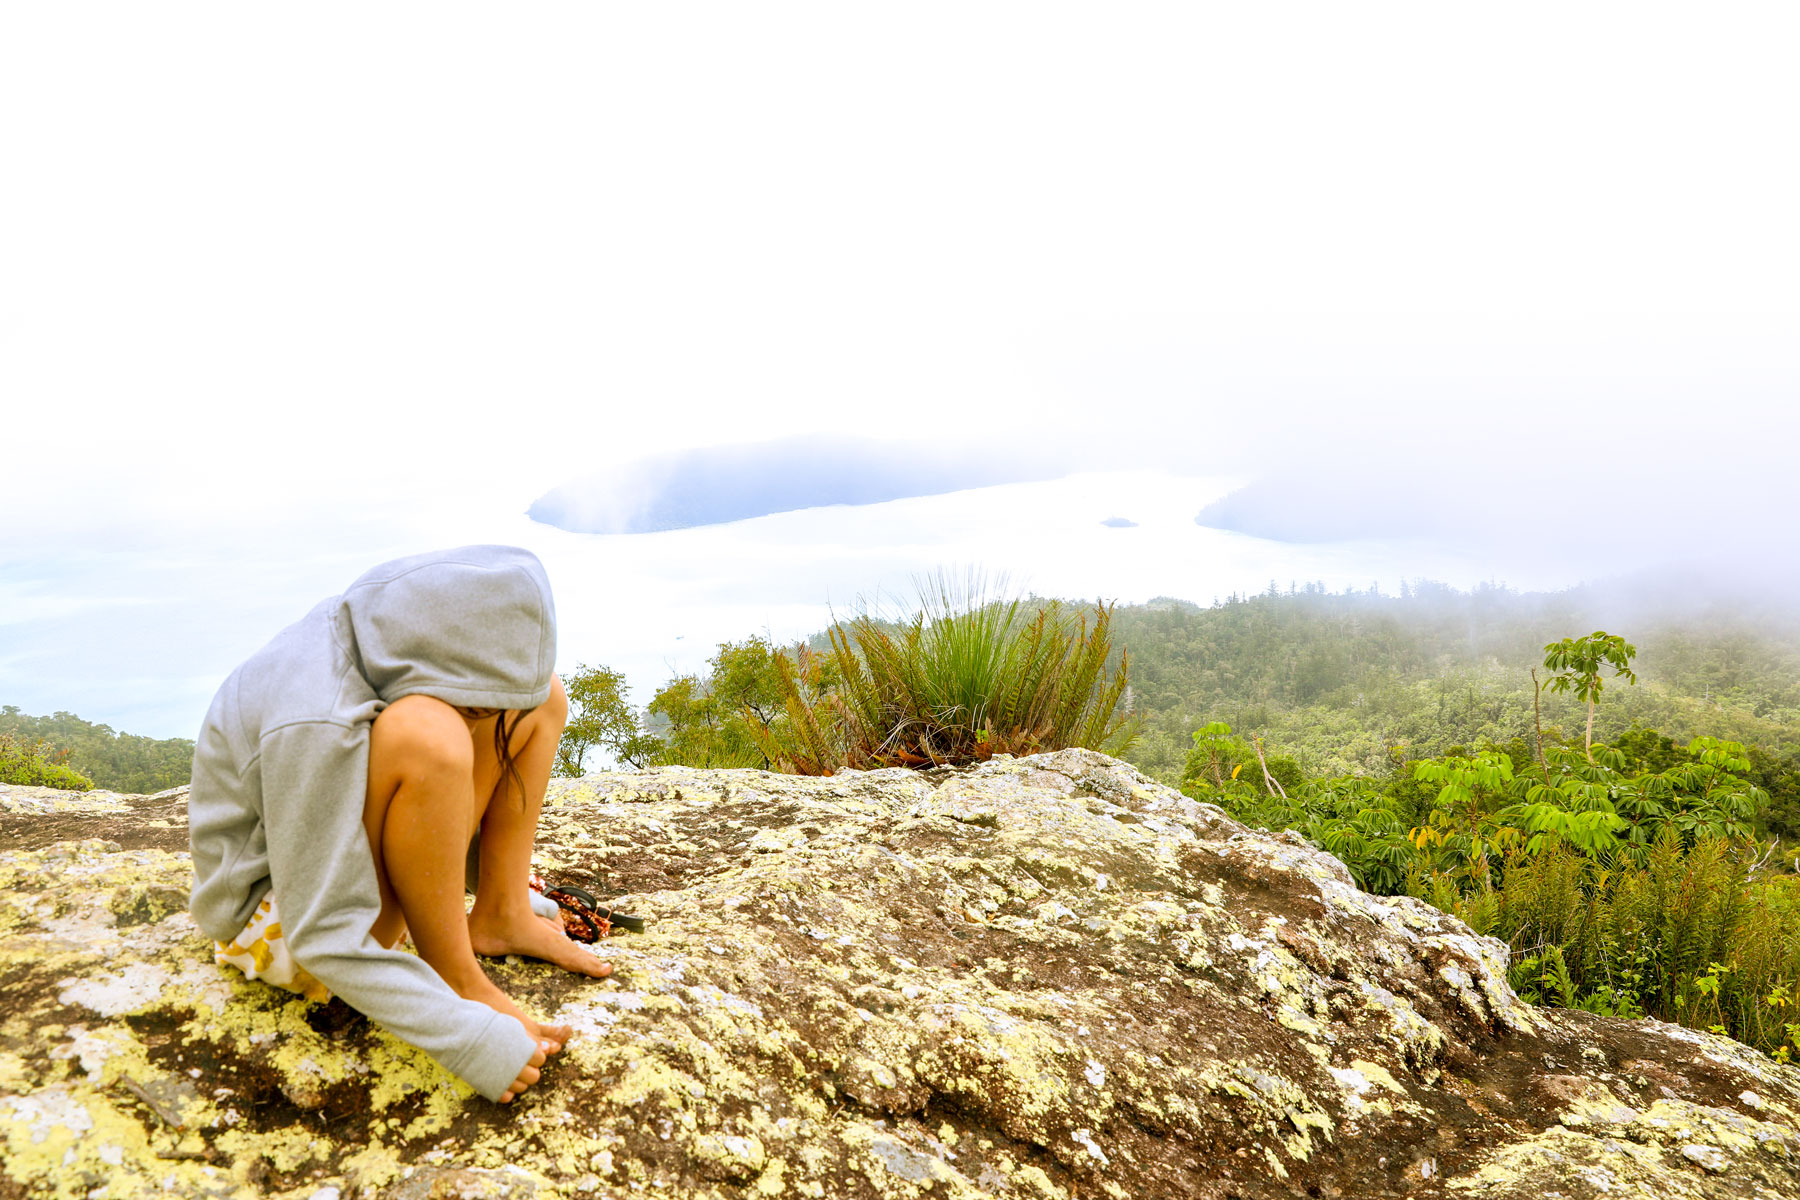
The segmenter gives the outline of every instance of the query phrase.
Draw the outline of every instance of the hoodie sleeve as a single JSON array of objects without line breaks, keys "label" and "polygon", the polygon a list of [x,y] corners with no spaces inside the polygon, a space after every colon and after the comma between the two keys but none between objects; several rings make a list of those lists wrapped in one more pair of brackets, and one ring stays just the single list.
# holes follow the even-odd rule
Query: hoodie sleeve
[{"label": "hoodie sleeve", "polygon": [[380,909],[378,884],[362,818],[367,782],[367,729],[328,721],[284,725],[266,733],[261,744],[261,786],[272,890],[282,918],[283,933],[296,960],[339,997],[396,1036],[420,1048],[489,1099],[498,1099],[537,1050],[535,1041],[520,1022],[481,1003],[460,998],[425,961],[412,954],[383,948],[368,932]]}]

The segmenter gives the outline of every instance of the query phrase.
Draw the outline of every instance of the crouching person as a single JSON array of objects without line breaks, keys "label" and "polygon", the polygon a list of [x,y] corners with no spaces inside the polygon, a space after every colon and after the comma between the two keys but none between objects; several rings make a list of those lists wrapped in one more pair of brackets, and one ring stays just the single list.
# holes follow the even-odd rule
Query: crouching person
[{"label": "crouching person", "polygon": [[[425,1051],[488,1098],[508,1103],[532,1084],[572,1031],[531,1018],[485,975],[476,955],[523,954],[596,978],[612,969],[563,934],[554,904],[531,892],[528,878],[538,819],[568,704],[554,672],[555,615],[547,576],[533,554],[511,547],[475,546],[409,557],[376,567],[279,634],[228,677],[213,700],[197,741],[190,798],[190,838],[196,878],[190,907],[199,926],[217,941],[216,958],[251,977],[322,1000],[334,994],[391,1032]],[[476,900],[466,908],[464,886],[473,883]],[[398,948],[409,934],[418,954]]]}]

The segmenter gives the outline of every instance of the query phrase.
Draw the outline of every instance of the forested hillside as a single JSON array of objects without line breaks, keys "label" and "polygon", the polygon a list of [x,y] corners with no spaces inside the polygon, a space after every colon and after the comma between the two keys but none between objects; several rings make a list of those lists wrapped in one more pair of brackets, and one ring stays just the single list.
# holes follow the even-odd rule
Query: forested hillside
[{"label": "forested hillside", "polygon": [[[1549,642],[1604,627],[1637,643],[1637,686],[1610,683],[1597,710],[1595,737],[1608,742],[1636,724],[1684,742],[1695,736],[1725,737],[1781,756],[1800,749],[1800,637],[1791,620],[1645,603],[1615,590],[1578,589],[1550,594],[1524,594],[1491,586],[1464,593],[1439,585],[1418,583],[1397,596],[1375,592],[1328,593],[1318,584],[1226,599],[1208,608],[1167,597],[1115,610],[1114,641],[1129,651],[1133,709],[1146,721],[1143,735],[1128,757],[1148,773],[1178,781],[1197,728],[1223,720],[1242,734],[1262,736],[1272,751],[1292,758],[1308,776],[1370,773],[1388,769],[1396,757],[1430,758],[1454,747],[1529,741],[1534,727],[1532,674]],[[1545,693],[1540,701],[1547,738],[1579,737],[1585,708],[1569,696]]]},{"label": "forested hillside", "polygon": [[49,750],[68,752],[66,765],[92,781],[96,787],[127,793],[152,793],[188,782],[194,743],[185,739],[154,739],[137,735],[117,733],[108,726],[91,723],[65,711],[42,717],[22,713],[16,705],[0,706],[0,735],[9,735],[23,743],[44,743]]},{"label": "forested hillside", "polygon": [[[1699,735],[1745,743],[1760,766],[1800,754],[1800,631],[1793,617],[1651,603],[1622,587],[1525,594],[1493,586],[1466,591],[1419,582],[1394,595],[1375,591],[1329,593],[1320,585],[1291,586],[1203,605],[1170,597],[1114,608],[1112,664],[1129,651],[1131,709],[1143,722],[1141,736],[1124,756],[1149,773],[1179,784],[1198,728],[1224,721],[1311,777],[1391,772],[1400,760],[1434,757],[1460,746],[1530,744],[1534,729],[1532,676],[1546,643],[1601,627],[1627,635],[1637,644],[1637,686],[1612,683],[1597,710],[1595,736],[1610,743],[1635,725],[1684,743]],[[642,713],[623,703],[621,676],[609,684],[618,720],[665,740],[666,760],[761,765],[733,721],[743,707],[777,712],[772,646],[755,637],[723,646],[707,676],[672,679]],[[39,718],[0,707],[0,733],[69,752],[67,763],[105,789],[151,792],[187,781],[192,742],[121,734],[68,713]],[[1540,713],[1548,740],[1579,739],[1584,707],[1568,695],[1543,694]],[[641,740],[643,761],[656,761],[655,742]],[[1779,786],[1771,789],[1778,809],[1787,800]],[[809,640],[816,650],[827,645],[822,633]]]},{"label": "forested hillside", "polygon": [[[1387,782],[1410,775],[1414,762],[1489,749],[1505,751],[1517,765],[1542,758],[1540,749],[1585,745],[1587,705],[1573,693],[1553,691],[1545,646],[1604,628],[1633,642],[1636,681],[1609,677],[1594,713],[1594,739],[1627,754],[1631,770],[1665,770],[1695,738],[1718,738],[1744,746],[1750,780],[1768,796],[1755,823],[1765,833],[1800,839],[1800,626],[1792,613],[1701,604],[1666,582],[1636,582],[1552,593],[1520,593],[1491,585],[1464,592],[1431,583],[1406,584],[1397,596],[1377,591],[1328,593],[1321,585],[1274,587],[1254,597],[1231,596],[1207,606],[1169,597],[1111,610],[1109,674],[1129,654],[1129,704],[1140,734],[1122,756],[1174,786],[1189,786],[1197,731],[1221,722],[1252,746],[1259,738],[1276,775],[1296,782],[1354,777]],[[571,673],[577,715],[565,740],[571,771],[592,746],[632,764],[771,767],[758,732],[781,728],[786,719],[779,673],[796,652],[754,637],[721,645],[704,673],[671,679],[640,711],[629,704],[619,676],[600,667]],[[830,649],[823,632],[807,641],[815,655]],[[1035,597],[1022,602],[1027,615],[1051,603]],[[876,621],[889,634],[901,626]]]}]

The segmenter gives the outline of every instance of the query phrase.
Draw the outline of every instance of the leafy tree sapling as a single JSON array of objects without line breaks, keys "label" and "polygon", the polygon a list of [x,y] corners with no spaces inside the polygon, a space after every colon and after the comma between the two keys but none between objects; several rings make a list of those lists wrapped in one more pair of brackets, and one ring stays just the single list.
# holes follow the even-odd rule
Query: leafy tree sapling
[{"label": "leafy tree sapling", "polygon": [[1583,638],[1564,638],[1561,642],[1546,644],[1543,665],[1554,673],[1547,686],[1553,692],[1571,692],[1587,706],[1586,734],[1584,746],[1589,762],[1593,761],[1592,750],[1594,715],[1603,686],[1602,668],[1611,666],[1614,677],[1623,677],[1634,686],[1636,677],[1630,665],[1638,649],[1618,636],[1597,631]]}]

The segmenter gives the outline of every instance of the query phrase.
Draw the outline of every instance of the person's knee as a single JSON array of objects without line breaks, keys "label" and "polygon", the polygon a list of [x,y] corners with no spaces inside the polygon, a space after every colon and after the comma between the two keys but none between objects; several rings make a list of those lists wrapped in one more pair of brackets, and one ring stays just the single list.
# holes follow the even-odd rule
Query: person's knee
[{"label": "person's knee", "polygon": [[553,675],[550,694],[544,703],[529,712],[521,723],[531,725],[533,736],[541,732],[547,736],[559,739],[567,721],[569,704],[560,676]]},{"label": "person's knee", "polygon": [[563,683],[558,675],[553,675],[551,693],[542,708],[546,711],[546,718],[559,733],[566,723],[569,709],[569,703]]},{"label": "person's knee", "polygon": [[468,780],[474,767],[474,750],[466,722],[450,705],[430,697],[416,695],[405,697],[386,707],[376,718],[371,729],[370,764],[372,776],[391,778],[398,784],[429,784],[446,780]]}]

